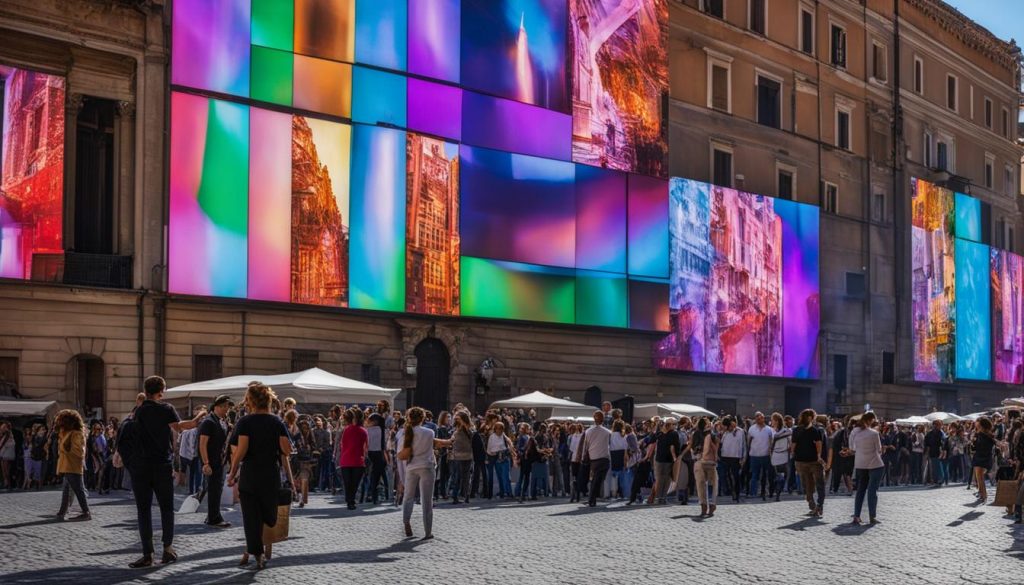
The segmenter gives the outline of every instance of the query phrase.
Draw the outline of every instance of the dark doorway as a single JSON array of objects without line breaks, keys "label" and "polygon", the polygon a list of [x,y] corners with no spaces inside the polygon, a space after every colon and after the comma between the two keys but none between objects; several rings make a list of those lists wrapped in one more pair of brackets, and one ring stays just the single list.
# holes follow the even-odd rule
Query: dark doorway
[{"label": "dark doorway", "polygon": [[584,404],[595,407],[595,409],[600,409],[602,402],[602,391],[600,387],[596,386],[591,386],[585,390]]},{"label": "dark doorway", "polygon": [[450,357],[447,349],[441,341],[435,338],[426,338],[415,347],[415,355],[417,359],[417,380],[416,387],[413,397],[413,405],[422,407],[431,411],[436,419],[441,410],[448,410],[448,404],[450,373]]},{"label": "dark doorway", "polygon": [[[86,415],[87,420],[96,415],[105,415],[104,368],[104,361],[96,356],[80,354],[72,359],[70,366],[74,384],[75,397],[79,407]],[[102,412],[95,411],[100,408]]]},{"label": "dark doorway", "polygon": [[797,417],[802,410],[812,407],[811,402],[811,387],[789,386],[785,386],[785,414]]},{"label": "dark doorway", "polygon": [[74,228],[74,251],[79,253],[114,254],[114,200],[114,124],[115,102],[111,100],[87,97],[78,118],[76,144]]},{"label": "dark doorway", "polygon": [[705,408],[719,416],[728,415],[737,415],[737,403],[736,399],[706,397],[706,407]]}]

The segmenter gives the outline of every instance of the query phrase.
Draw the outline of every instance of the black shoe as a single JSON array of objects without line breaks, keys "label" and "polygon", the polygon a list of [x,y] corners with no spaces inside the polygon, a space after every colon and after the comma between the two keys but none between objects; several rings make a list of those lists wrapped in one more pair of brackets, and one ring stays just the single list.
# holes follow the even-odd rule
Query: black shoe
[{"label": "black shoe", "polygon": [[168,564],[176,562],[178,560],[178,556],[172,546],[168,546],[164,548],[162,556],[161,563],[164,564]]},{"label": "black shoe", "polygon": [[153,564],[153,559],[151,555],[144,555],[144,556],[128,565],[131,568],[142,568],[151,567]]}]

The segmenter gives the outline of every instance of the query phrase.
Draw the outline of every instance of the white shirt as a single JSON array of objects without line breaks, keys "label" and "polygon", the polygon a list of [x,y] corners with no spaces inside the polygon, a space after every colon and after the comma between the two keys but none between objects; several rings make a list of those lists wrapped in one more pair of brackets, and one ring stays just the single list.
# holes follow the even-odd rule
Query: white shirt
[{"label": "white shirt", "polygon": [[179,456],[190,460],[195,458],[197,453],[198,428],[194,428],[182,432],[179,443]]},{"label": "white shirt", "polygon": [[773,444],[771,456],[771,464],[774,466],[788,464],[790,457],[789,451],[792,435],[792,430],[788,428],[784,428],[774,434],[773,440]]},{"label": "white shirt", "polygon": [[612,433],[608,428],[599,425],[595,425],[587,430],[584,435],[584,442],[591,461],[610,458],[609,440]]},{"label": "white shirt", "polygon": [[505,434],[495,433],[491,433],[488,438],[487,443],[486,453],[493,456],[500,451],[509,449],[508,447]]},{"label": "white shirt", "polygon": [[570,455],[570,460],[575,461],[576,459],[576,453],[577,453],[579,444],[582,438],[582,433],[572,433],[568,438],[568,443]]},{"label": "white shirt", "polygon": [[627,450],[628,448],[628,442],[626,437],[617,432],[613,432],[610,437],[609,445],[610,451]]},{"label": "white shirt", "polygon": [[413,427],[412,458],[407,462],[406,469],[409,470],[427,468],[433,468],[436,463],[434,454],[433,443],[435,437],[434,430],[420,426]]},{"label": "white shirt", "polygon": [[721,457],[727,457],[744,459],[746,454],[746,434],[741,428],[737,427],[732,431],[727,431],[722,434],[721,439]]},{"label": "white shirt", "polygon": [[771,452],[772,439],[774,435],[774,430],[769,426],[766,425],[759,427],[756,423],[749,428],[748,433],[750,439],[749,454],[752,457],[760,457],[769,456]]},{"label": "white shirt", "polygon": [[850,435],[849,442],[849,449],[855,452],[854,465],[855,469],[875,469],[883,467],[884,465],[881,455],[881,446],[880,435],[875,429],[855,427]]}]

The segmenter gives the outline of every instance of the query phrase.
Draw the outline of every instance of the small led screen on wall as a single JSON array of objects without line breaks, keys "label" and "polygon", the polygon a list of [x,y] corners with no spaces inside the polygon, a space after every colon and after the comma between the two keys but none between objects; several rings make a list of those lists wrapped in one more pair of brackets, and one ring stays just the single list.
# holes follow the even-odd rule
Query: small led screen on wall
[{"label": "small led screen on wall", "polygon": [[670,309],[672,334],[656,344],[655,363],[659,368],[690,371],[801,378],[818,377],[819,287],[819,220],[817,207],[677,178],[671,180],[669,226],[671,237]]},{"label": "small led screen on wall", "polygon": [[0,277],[20,279],[53,279],[63,253],[63,211],[65,116],[65,81],[63,77],[0,65],[0,186]]}]

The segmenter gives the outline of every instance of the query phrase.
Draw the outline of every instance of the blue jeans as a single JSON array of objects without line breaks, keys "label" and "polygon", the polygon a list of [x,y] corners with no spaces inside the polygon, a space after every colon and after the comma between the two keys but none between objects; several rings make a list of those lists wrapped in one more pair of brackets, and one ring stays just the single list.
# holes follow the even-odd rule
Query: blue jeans
[{"label": "blue jeans", "polygon": [[931,477],[932,484],[941,484],[944,482],[945,474],[944,464],[943,460],[938,457],[930,457]]},{"label": "blue jeans", "polygon": [[750,472],[751,476],[748,493],[752,496],[756,496],[759,492],[762,478],[767,480],[769,473],[773,472],[770,456],[751,456],[749,460],[750,462]]},{"label": "blue jeans", "polygon": [[499,496],[504,497],[504,496],[511,497],[513,496],[511,483],[510,480],[510,460],[506,459],[504,462],[496,462],[492,465],[497,478]]},{"label": "blue jeans", "polygon": [[318,484],[321,491],[334,488],[335,466],[332,455],[332,451],[326,450],[321,453],[319,463],[319,473]]},{"label": "blue jeans", "polygon": [[204,476],[202,472],[201,458],[197,455],[195,458],[191,459],[188,468],[188,483],[187,485],[189,494],[195,494],[200,492],[202,488]]},{"label": "blue jeans", "polygon": [[530,497],[536,497],[539,495],[543,495],[547,496],[549,493],[548,481],[549,473],[548,463],[544,461],[542,462],[534,462],[532,466],[530,492]]},{"label": "blue jeans", "polygon": [[877,494],[880,483],[885,473],[885,467],[881,467],[874,469],[856,469],[855,474],[857,485],[857,489],[855,497],[855,507],[854,516],[858,518],[860,517],[866,493],[870,519],[876,517],[877,505],[878,498]]},{"label": "blue jeans", "polygon": [[[608,471],[612,478],[612,492],[618,487],[618,497],[623,498],[628,497],[630,493],[633,481],[634,468],[625,467],[617,471],[614,470]],[[609,493],[610,498],[614,493]]]}]

